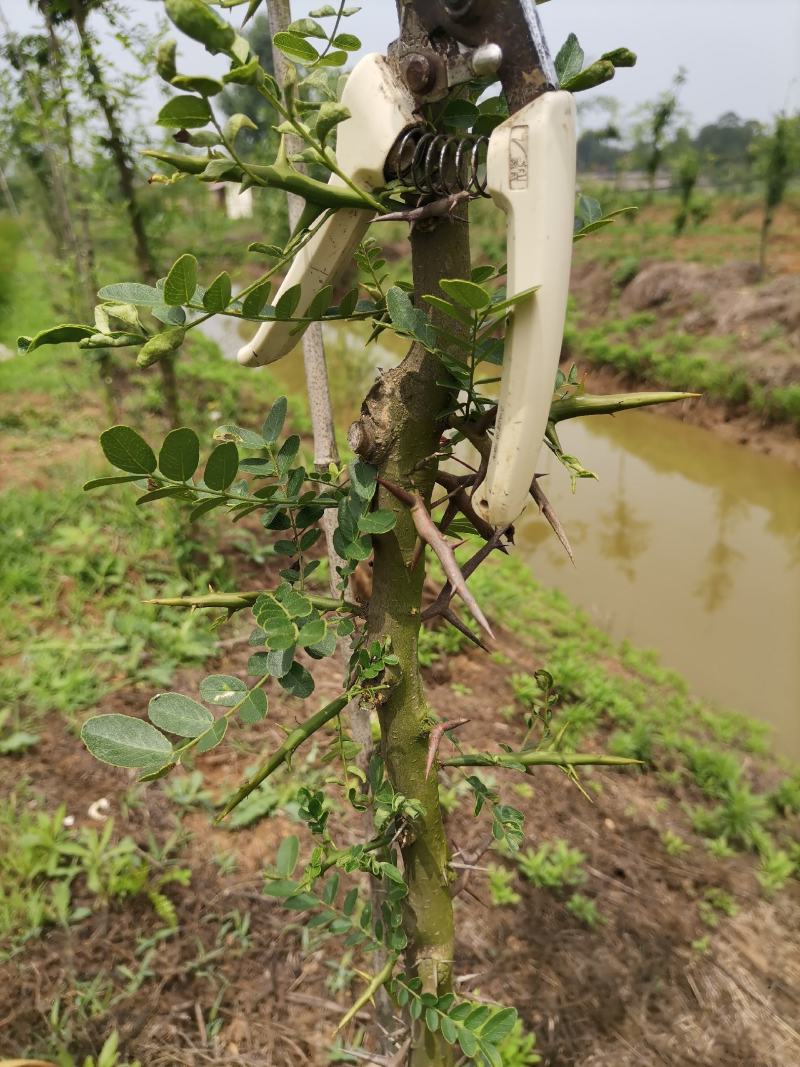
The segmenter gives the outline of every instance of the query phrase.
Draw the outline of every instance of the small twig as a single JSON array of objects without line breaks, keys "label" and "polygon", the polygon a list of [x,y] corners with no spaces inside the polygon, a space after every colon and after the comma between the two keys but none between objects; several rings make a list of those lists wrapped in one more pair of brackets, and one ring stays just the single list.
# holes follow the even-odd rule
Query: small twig
[{"label": "small twig", "polygon": [[462,892],[466,890],[468,881],[475,866],[492,846],[494,842],[494,838],[490,835],[478,848],[469,853],[464,852],[460,853],[466,866],[458,877],[452,888],[452,896],[456,897]]},{"label": "small twig", "polygon": [[434,763],[442,737],[445,733],[468,723],[470,719],[464,718],[449,720],[436,726],[431,730],[425,772],[425,779],[427,780]]},{"label": "small twig", "polygon": [[408,210],[392,212],[377,216],[373,221],[380,222],[400,221],[412,223],[425,219],[452,215],[457,205],[471,198],[469,192],[461,191],[444,198]]},{"label": "small twig", "polygon": [[445,471],[438,471],[436,475],[436,481],[449,492],[452,491],[452,501],[466,518],[470,521],[477,532],[486,540],[490,539],[495,532],[494,528],[477,513],[472,504],[471,498],[466,488],[474,483],[480,472],[473,476],[463,478]]},{"label": "small twig", "polygon": [[[232,612],[253,606],[258,598],[271,590],[255,590],[227,593],[212,593],[201,596],[147,599],[142,603],[168,607],[205,608],[223,608]],[[355,614],[364,615],[364,608],[349,601],[331,597],[319,596],[307,592],[303,594],[319,611],[345,611]]]},{"label": "small twig", "polygon": [[484,752],[462,753],[441,762],[443,766],[459,767],[470,766],[488,766],[505,767],[513,769],[521,767],[544,766],[570,767],[577,766],[624,766],[641,765],[642,761],[626,757],[589,753],[564,752],[549,750],[530,750],[521,752],[483,753]]},{"label": "small twig", "polygon": [[428,512],[420,495],[411,493],[399,486],[379,478],[378,482],[398,499],[409,507],[411,516],[419,537],[430,546],[436,555],[452,588],[459,594],[473,616],[493,640],[494,635],[486,618],[474,597],[468,588],[452,549],[441,533]]},{"label": "small twig", "polygon": [[411,1039],[409,1036],[388,1063],[386,1067],[402,1067],[406,1060],[407,1055],[411,1045]]},{"label": "small twig", "polygon": [[350,701],[364,690],[354,690],[346,693],[328,704],[288,733],[284,741],[262,766],[258,768],[247,782],[225,802],[223,809],[215,818],[215,824],[218,824],[225,818],[248,796],[281,766],[290,761],[297,748],[317,731],[342,712]]}]

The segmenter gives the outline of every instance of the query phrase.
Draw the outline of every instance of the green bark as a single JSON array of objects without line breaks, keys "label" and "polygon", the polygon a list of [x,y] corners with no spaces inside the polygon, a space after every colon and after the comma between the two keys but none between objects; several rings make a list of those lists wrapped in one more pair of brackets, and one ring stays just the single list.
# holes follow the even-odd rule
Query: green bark
[{"label": "green bark", "polygon": [[[376,539],[369,627],[372,638],[389,638],[400,663],[379,706],[382,746],[388,774],[396,790],[422,803],[425,813],[415,826],[415,837],[402,850],[408,892],[405,923],[409,941],[407,969],[421,977],[425,990],[442,995],[452,988],[454,933],[448,847],[440,807],[436,773],[425,776],[429,734],[434,721],[425,698],[417,656],[424,563],[408,571],[418,537],[408,509],[382,488],[378,506],[395,510],[398,524],[392,533]],[[385,373],[374,386],[363,405],[362,417],[351,436],[363,458],[376,465],[382,478],[410,489],[417,489],[429,501],[436,465],[427,458],[435,452],[442,428],[439,417],[445,402],[445,390],[436,383],[444,376],[439,359],[415,345],[401,365]],[[418,228],[412,236],[412,256],[417,306],[423,306],[422,294],[439,293],[439,278],[468,276],[470,267],[468,226],[450,219],[429,230]],[[409,1058],[410,1067],[452,1067],[453,1049],[441,1037],[416,1023]]]}]

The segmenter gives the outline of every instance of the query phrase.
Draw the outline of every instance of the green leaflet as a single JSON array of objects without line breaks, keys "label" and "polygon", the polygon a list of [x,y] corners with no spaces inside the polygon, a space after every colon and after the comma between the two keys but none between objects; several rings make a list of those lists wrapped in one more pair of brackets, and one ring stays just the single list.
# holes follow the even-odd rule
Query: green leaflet
[{"label": "green leaflet", "polygon": [[121,470],[142,475],[152,474],[156,469],[156,458],[152,449],[136,431],[126,426],[115,426],[101,433],[100,440],[102,450],[111,464]]},{"label": "green leaflet", "polygon": [[181,737],[194,738],[205,732],[214,723],[214,716],[209,710],[190,698],[178,693],[163,693],[151,698],[148,709],[148,716],[154,724],[163,730]]},{"label": "green leaflet", "polygon": [[199,97],[187,95],[172,98],[162,107],[156,121],[159,126],[176,129],[188,129],[205,127],[211,120],[211,111],[207,99]]},{"label": "green leaflet", "polygon": [[153,726],[139,719],[129,716],[117,714],[109,714],[88,718],[81,731],[81,738],[88,749],[98,760],[118,767],[138,769],[151,768],[166,762],[172,751],[172,746],[167,738]]},{"label": "green leaflet", "polygon": [[199,464],[200,443],[196,433],[188,427],[181,427],[173,430],[168,434],[163,443],[159,455],[159,469],[164,476],[174,481],[187,482],[192,478]]},{"label": "green leaflet", "polygon": [[210,454],[207,461],[204,474],[204,480],[207,487],[212,490],[221,491],[227,490],[234,480],[239,466],[239,456],[236,444],[232,440],[216,446]]},{"label": "green leaflet", "polygon": [[215,10],[201,0],[165,0],[166,13],[175,26],[188,36],[204,45],[211,54],[230,51],[235,44],[236,36],[234,29],[217,14]]},{"label": "green leaflet", "polygon": [[196,258],[192,255],[187,253],[179,257],[170,269],[164,284],[163,297],[165,303],[170,306],[188,304],[192,299],[197,287],[198,273],[198,266]]}]

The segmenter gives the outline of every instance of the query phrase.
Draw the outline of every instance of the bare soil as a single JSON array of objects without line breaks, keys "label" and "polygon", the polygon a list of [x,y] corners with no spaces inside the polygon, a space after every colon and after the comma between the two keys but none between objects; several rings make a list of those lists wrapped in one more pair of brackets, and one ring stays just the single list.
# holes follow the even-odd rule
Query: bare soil
[{"label": "bare soil", "polygon": [[[587,801],[556,769],[542,769],[529,779],[535,793],[523,799],[504,787],[507,799],[524,810],[531,845],[560,836],[585,853],[588,880],[582,891],[598,904],[603,923],[592,931],[564,908],[568,892],[538,889],[524,882],[522,903],[510,909],[491,906],[484,876],[476,871],[457,902],[458,960],[461,988],[517,1005],[545,1063],[554,1067],[795,1067],[800,1057],[800,883],[767,902],[759,892],[750,858],[739,856],[720,862],[709,855],[689,828],[679,803],[701,800],[691,784],[668,789],[656,773],[594,771],[586,777],[597,783]],[[40,1048],[54,999],[69,1005],[96,975],[112,979],[119,1000],[83,1022],[73,1040],[77,1049],[95,1049],[115,1026],[127,1057],[137,1056],[145,1066],[210,1064],[276,1067],[326,1064],[334,1026],[355,993],[334,994],[329,987],[340,947],[324,940],[303,953],[300,929],[278,903],[261,895],[261,869],[295,825],[281,815],[239,833],[210,827],[210,814],[196,811],[183,820],[192,837],[181,860],[193,868],[191,886],[168,889],[179,910],[177,934],[159,943],[140,989],[126,994],[122,965],[136,971],[143,961],[135,943],[160,925],[146,899],[102,908],[76,884],[74,902],[96,907],[90,917],[68,929],[51,929],[0,968],[0,1055]],[[108,797],[117,835],[130,834],[145,848],[150,834],[163,841],[175,827],[176,810],[158,783],[146,787],[138,804],[126,806],[133,777],[95,762],[55,718],[34,752],[4,762],[3,795],[25,778],[49,811],[62,802],[80,824],[95,825],[87,809],[100,797]],[[537,652],[509,634],[499,636],[512,664],[503,666],[470,651],[428,671],[431,704],[441,718],[470,717],[460,740],[483,747],[512,739],[512,726],[497,715],[497,707],[511,703],[510,672],[536,668]],[[254,749],[267,752],[281,735],[274,725],[247,728],[237,746],[227,745],[202,759],[205,784],[222,797],[254,761]],[[699,919],[697,904],[712,885],[733,893],[742,910],[711,932]],[[456,849],[472,850],[486,838],[488,827],[462,804],[448,820],[450,838]],[[252,915],[251,941],[218,940],[221,917],[236,911]],[[237,673],[250,651],[234,632],[217,667]],[[290,722],[301,706],[275,691],[270,722]],[[337,688],[341,664],[328,660],[318,686],[320,703]],[[666,853],[660,836],[670,829],[691,843],[691,851],[674,858]],[[141,709],[145,694],[132,690],[116,695],[115,710]],[[224,877],[211,859],[219,851],[236,855],[237,871]],[[221,1031],[209,1037],[207,1022],[220,991]],[[356,819],[343,826],[337,813],[337,835],[355,840]],[[706,953],[691,947],[704,934],[713,934]],[[187,671],[174,688],[192,687],[199,680]]]}]

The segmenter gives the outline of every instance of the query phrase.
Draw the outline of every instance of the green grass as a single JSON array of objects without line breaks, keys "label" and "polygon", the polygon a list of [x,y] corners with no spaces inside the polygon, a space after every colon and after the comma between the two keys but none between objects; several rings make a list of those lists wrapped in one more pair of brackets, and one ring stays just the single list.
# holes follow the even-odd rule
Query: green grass
[{"label": "green grass", "polygon": [[43,263],[39,232],[34,228],[33,237],[31,232],[32,219],[18,219],[0,218],[0,342],[15,353],[17,336],[23,333],[34,332],[50,320],[57,312],[62,285],[55,264]]},{"label": "green grass", "polygon": [[489,864],[486,869],[487,873],[488,885],[491,902],[495,907],[512,906],[518,904],[522,899],[520,895],[513,887],[515,879],[514,872],[499,864]]},{"label": "green grass", "polygon": [[76,469],[53,467],[51,490],[25,487],[0,495],[0,550],[4,563],[0,577],[0,631],[4,635],[0,681],[7,701],[16,709],[17,724],[34,722],[48,711],[58,711],[76,725],[81,713],[125,685],[167,686],[178,665],[205,662],[216,643],[205,619],[187,614],[174,619],[140,602],[158,595],[179,595],[211,581],[220,584],[227,577],[222,559],[213,551],[198,565],[192,555],[200,547],[186,537],[183,525],[171,507],[144,514],[136,508],[132,494],[105,490],[86,495],[74,486]]},{"label": "green grass", "polygon": [[554,888],[583,885],[587,877],[583,865],[586,858],[578,849],[571,848],[565,840],[560,838],[553,841],[545,841],[536,849],[529,848],[517,856],[517,861],[520,871],[524,877],[538,887]]},{"label": "green grass", "polygon": [[31,809],[31,800],[23,789],[0,804],[0,942],[6,954],[14,954],[28,938],[38,936],[49,925],[67,926],[85,919],[95,906],[107,906],[111,901],[143,894],[148,897],[158,918],[168,927],[174,927],[176,920],[174,905],[162,889],[172,882],[189,883],[191,871],[175,864],[171,854],[175,843],[159,850],[158,873],[150,859],[129,835],[115,840],[113,819],[107,819],[100,828],[91,826],[73,827],[67,824],[67,810],[62,804],[50,813]]},{"label": "green grass", "polygon": [[590,929],[595,929],[605,921],[598,908],[595,901],[576,891],[566,902],[565,906],[572,915]]},{"label": "green grass", "polygon": [[[606,750],[643,761],[643,769],[655,770],[666,787],[692,800],[686,815],[673,811],[692,830],[706,838],[708,850],[722,858],[734,849],[766,855],[776,848],[775,839],[788,850],[792,837],[784,817],[800,809],[800,788],[796,771],[783,779],[771,791],[762,784],[762,770],[770,766],[768,729],[762,724],[734,712],[713,709],[692,697],[684,679],[661,665],[655,653],[634,648],[629,642],[615,643],[569,603],[562,594],[539,586],[521,561],[513,557],[496,558],[469,579],[474,594],[491,615],[525,641],[533,649],[532,666],[548,670],[561,696],[554,709],[553,732],[566,726],[565,748],[597,747],[592,735],[608,730]],[[513,672],[508,683],[519,704],[525,707],[539,691],[531,673]],[[757,776],[752,779],[743,767],[750,766]]]}]

